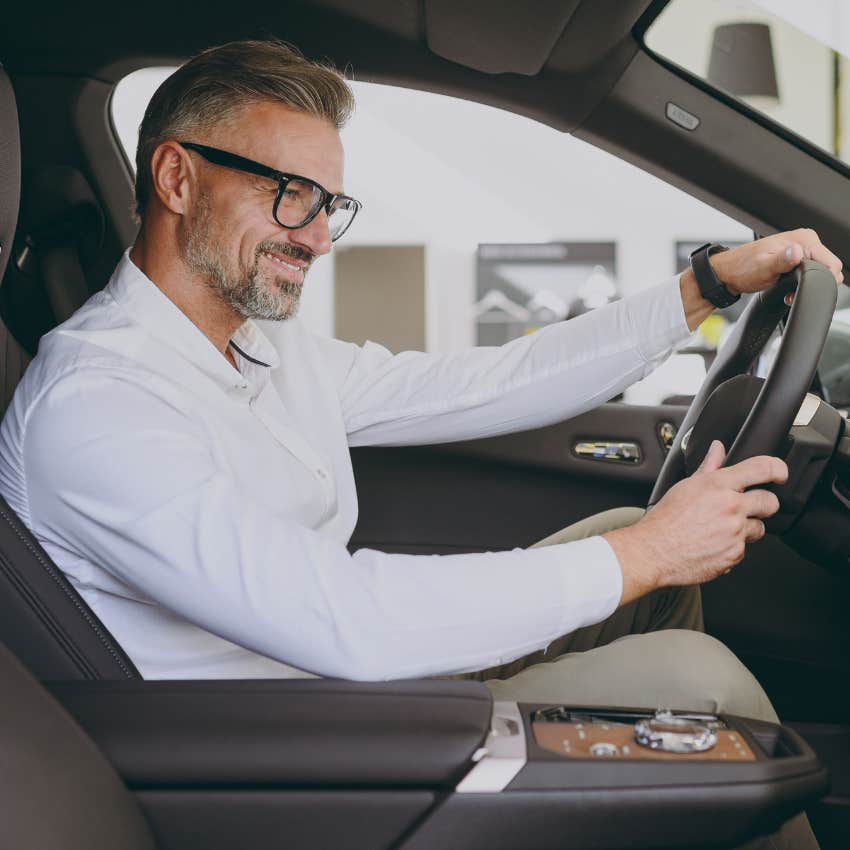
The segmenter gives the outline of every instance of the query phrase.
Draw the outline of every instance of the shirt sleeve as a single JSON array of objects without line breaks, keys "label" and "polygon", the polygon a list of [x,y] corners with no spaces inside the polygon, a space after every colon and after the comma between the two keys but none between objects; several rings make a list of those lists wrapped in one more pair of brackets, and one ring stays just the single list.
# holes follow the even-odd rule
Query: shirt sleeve
[{"label": "shirt sleeve", "polygon": [[136,594],[217,635],[256,652],[320,675],[366,680],[427,676],[485,668],[547,646],[556,636],[607,617],[619,603],[622,578],[616,556],[602,537],[533,550],[449,556],[394,555],[364,549],[351,556],[345,547],[236,492],[229,469],[204,421],[193,416],[160,378],[128,371],[90,369],[69,375],[50,386],[32,405],[23,448],[30,511],[38,538],[85,558],[118,578]]},{"label": "shirt sleeve", "polygon": [[499,347],[479,347],[448,355],[407,351],[396,355],[369,341],[362,347],[330,341],[325,342],[325,358],[338,378],[338,389],[349,442],[351,446],[437,443],[484,437],[539,427],[568,419],[607,401],[657,367],[690,332],[685,321],[678,276],[668,282],[570,320],[551,325]]}]

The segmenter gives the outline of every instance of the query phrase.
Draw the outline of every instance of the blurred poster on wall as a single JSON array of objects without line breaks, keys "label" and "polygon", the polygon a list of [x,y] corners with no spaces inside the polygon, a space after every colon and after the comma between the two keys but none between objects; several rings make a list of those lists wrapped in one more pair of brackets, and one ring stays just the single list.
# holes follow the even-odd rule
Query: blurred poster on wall
[{"label": "blurred poster on wall", "polygon": [[518,244],[480,244],[477,254],[476,295],[474,309],[477,345],[499,345],[552,323],[568,319],[604,305],[620,297],[616,273],[616,244],[612,242],[551,242]]}]

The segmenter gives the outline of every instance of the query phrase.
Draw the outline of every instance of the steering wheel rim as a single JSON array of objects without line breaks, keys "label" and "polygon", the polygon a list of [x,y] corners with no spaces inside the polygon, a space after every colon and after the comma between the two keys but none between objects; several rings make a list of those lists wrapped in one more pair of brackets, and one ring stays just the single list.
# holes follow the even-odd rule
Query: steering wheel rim
[{"label": "steering wheel rim", "polygon": [[[656,504],[671,487],[686,475],[682,440],[693,429],[710,395],[724,381],[749,371],[780,321],[788,316],[778,352],[755,403],[727,453],[725,465],[732,465],[753,456],[777,454],[811,385],[824,345],[837,300],[837,286],[830,270],[816,261],[805,260],[792,271],[782,275],[774,286],[760,292],[750,301],[725,344],[715,359],[689,409],[657,478],[648,506]],[[791,308],[784,303],[785,295],[796,292]]]}]

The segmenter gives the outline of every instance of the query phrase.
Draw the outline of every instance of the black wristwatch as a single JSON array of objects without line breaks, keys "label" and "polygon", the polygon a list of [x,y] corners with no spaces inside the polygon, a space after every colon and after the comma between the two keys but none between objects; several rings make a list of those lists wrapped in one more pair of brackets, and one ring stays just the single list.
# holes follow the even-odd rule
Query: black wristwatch
[{"label": "black wristwatch", "polygon": [[695,250],[690,254],[689,261],[699,289],[702,296],[716,307],[721,308],[729,306],[740,299],[740,294],[733,294],[716,276],[709,259],[711,255],[728,250],[725,246],[714,243],[706,243]]}]

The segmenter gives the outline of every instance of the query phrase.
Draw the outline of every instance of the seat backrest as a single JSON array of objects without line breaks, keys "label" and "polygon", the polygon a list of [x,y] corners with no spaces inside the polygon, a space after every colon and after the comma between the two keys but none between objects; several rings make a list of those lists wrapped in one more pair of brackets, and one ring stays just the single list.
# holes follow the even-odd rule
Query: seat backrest
[{"label": "seat backrest", "polygon": [[[4,69],[0,65],[0,282],[2,280],[11,257],[20,201],[21,171],[20,142],[17,111],[14,93],[10,80]],[[29,361],[29,357],[13,338],[4,324],[0,322],[0,416],[4,412]]]},{"label": "seat backrest", "polygon": [[0,644],[0,801],[2,846],[19,850],[45,850],[50,847],[70,850],[155,850],[153,836],[136,803],[112,767],[86,734],[58,703],[24,669],[8,650]]},{"label": "seat backrest", "polygon": [[[139,673],[127,656],[4,500],[0,497],[0,641],[6,644],[29,670],[40,679],[137,678]],[[5,71],[0,65],[0,281],[10,261],[20,198],[20,145],[17,110],[13,88]],[[0,320],[0,413],[2,417],[29,360]]]},{"label": "seat backrest", "polygon": [[2,280],[9,258],[17,221],[20,199],[21,164],[20,155],[20,142],[17,110],[13,88],[6,72],[0,64],[0,174],[2,174],[2,186],[0,190],[0,280]]}]

